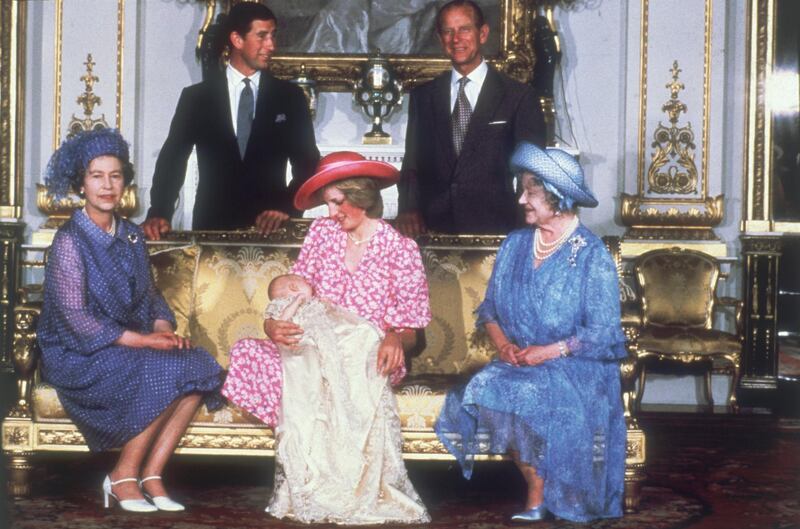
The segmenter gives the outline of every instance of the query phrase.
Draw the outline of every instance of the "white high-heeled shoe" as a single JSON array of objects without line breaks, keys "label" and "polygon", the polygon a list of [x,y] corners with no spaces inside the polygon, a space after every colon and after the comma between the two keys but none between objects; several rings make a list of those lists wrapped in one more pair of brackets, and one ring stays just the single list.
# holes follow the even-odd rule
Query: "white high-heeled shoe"
[{"label": "white high-heeled shoe", "polygon": [[118,484],[131,481],[136,482],[137,478],[125,478],[112,482],[107,474],[105,478],[102,486],[104,498],[104,508],[110,508],[110,497],[117,501],[121,509],[131,512],[138,512],[142,513],[149,512],[155,512],[159,510],[145,499],[121,500],[112,492],[112,487]]},{"label": "white high-heeled shoe", "polygon": [[[166,496],[151,496],[145,492],[143,488],[142,489],[144,496],[150,499],[158,510],[174,512],[184,511],[186,507]],[[146,481],[158,479],[161,480],[161,476],[149,476],[142,479],[139,483],[140,489]]]}]

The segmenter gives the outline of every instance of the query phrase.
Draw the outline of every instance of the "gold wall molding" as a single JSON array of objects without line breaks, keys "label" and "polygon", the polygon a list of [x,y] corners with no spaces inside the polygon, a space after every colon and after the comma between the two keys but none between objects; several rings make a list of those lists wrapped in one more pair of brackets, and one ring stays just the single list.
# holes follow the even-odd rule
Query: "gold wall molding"
[{"label": "gold wall molding", "polygon": [[61,142],[61,114],[62,64],[62,46],[63,24],[63,0],[56,0],[55,7],[55,28],[54,41],[55,45],[54,56],[54,98],[53,121],[53,127],[52,150],[55,151],[59,146]]},{"label": "gold wall molding", "polygon": [[772,125],[766,102],[767,79],[773,67],[774,42],[775,4],[774,0],[750,0],[748,4],[748,19],[746,99],[745,104],[746,111],[745,185],[745,208],[741,229],[745,231],[758,232],[765,232],[774,230],[770,197],[772,185],[772,162],[770,153],[772,148]]},{"label": "gold wall molding", "polygon": [[[692,128],[690,120],[685,126],[679,122],[691,107],[679,98],[687,82],[680,77],[681,71],[677,57],[672,60],[671,79],[665,86],[670,96],[660,110],[667,114],[668,126],[659,121],[652,133],[650,165],[646,168],[648,113],[648,85],[651,40],[650,29],[653,0],[641,0],[640,43],[640,95],[638,115],[638,145],[636,194],[621,193],[621,220],[628,228],[624,237],[625,241],[638,240],[673,240],[689,242],[696,241],[706,244],[720,239],[712,229],[721,223],[724,212],[724,195],[710,196],[708,192],[708,169],[711,68],[711,40],[712,0],[704,0],[703,9],[702,129],[698,131]],[[701,145],[696,144],[696,137],[701,138]],[[693,50],[684,50],[687,55]]]},{"label": "gold wall molding", "polygon": [[[52,149],[56,150],[60,145],[62,140],[62,116],[63,60],[63,51],[64,0],[55,0],[54,54],[54,94],[53,123],[53,136]],[[116,30],[115,43],[116,47],[115,84],[115,116],[114,127],[120,130],[122,122],[123,77],[124,57],[124,30],[125,0],[117,0],[116,19]]]},{"label": "gold wall molding", "polygon": [[[645,171],[648,85],[650,0],[642,0],[641,6],[640,67],[640,91],[638,165],[637,184],[637,193],[642,196],[645,192],[645,181],[643,177]],[[700,148],[702,173],[701,178],[702,185],[701,192],[707,194],[708,182],[708,173],[707,146],[709,139],[709,124],[711,65],[711,38],[712,0],[705,0],[704,5],[703,94],[703,128],[702,132],[703,144]]]},{"label": "gold wall molding", "polygon": [[123,78],[123,63],[124,41],[124,18],[125,0],[118,0],[117,11],[117,38],[116,42],[117,48],[116,73],[116,106],[115,125],[118,130],[121,130],[122,114]]},{"label": "gold wall molding", "polygon": [[637,186],[637,195],[644,195],[644,182],[642,178],[644,171],[645,157],[644,159],[646,131],[647,99],[648,90],[647,83],[647,79],[649,32],[649,0],[642,0],[641,7],[640,42],[640,97],[638,117],[639,122],[638,133],[638,141]]},{"label": "gold wall molding", "polygon": [[25,36],[27,5],[23,2],[0,2],[0,218],[20,219],[22,215],[22,201],[24,162],[25,82],[25,59],[26,43]]}]

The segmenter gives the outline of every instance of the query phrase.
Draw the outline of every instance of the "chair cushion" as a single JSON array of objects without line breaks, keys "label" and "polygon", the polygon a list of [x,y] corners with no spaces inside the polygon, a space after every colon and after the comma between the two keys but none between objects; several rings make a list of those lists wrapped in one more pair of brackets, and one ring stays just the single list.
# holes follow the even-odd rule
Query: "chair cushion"
[{"label": "chair cushion", "polygon": [[484,365],[491,359],[494,351],[483,337],[475,331],[475,310],[482,301],[495,259],[495,249],[489,247],[473,250],[438,249],[422,248],[422,255],[428,281],[431,304],[432,320],[425,330],[425,347],[419,357],[415,358],[413,372],[425,373],[452,374],[472,371]]},{"label": "chair cushion", "polygon": [[[32,393],[33,408],[35,420],[43,422],[69,422],[69,418],[59,400],[55,388],[47,383],[39,383],[34,386]],[[213,412],[209,412],[205,406],[200,406],[192,422],[195,425],[217,425],[224,426],[247,425],[263,425],[260,420],[245,411],[227,402],[223,407]]]},{"label": "chair cushion", "polygon": [[272,278],[288,271],[299,250],[295,248],[278,248],[246,246],[204,245],[199,256],[195,286],[193,317],[190,322],[191,338],[194,344],[207,349],[225,369],[229,364],[229,352],[233,344],[240,339],[248,337],[264,337],[263,326],[263,313],[268,302],[267,289]]},{"label": "chair cushion", "polygon": [[153,278],[156,286],[163,296],[175,315],[177,326],[177,332],[182,335],[189,336],[189,322],[192,311],[194,270],[199,252],[199,248],[195,245],[172,247],[158,246],[152,245],[148,247]]},{"label": "chair cushion", "polygon": [[400,416],[401,428],[406,431],[431,431],[443,405],[446,393],[453,386],[466,381],[466,377],[450,374],[420,374],[406,377],[401,384],[394,388]]},{"label": "chair cushion", "polygon": [[644,313],[648,324],[706,327],[710,317],[718,275],[718,266],[712,257],[692,251],[676,250],[656,250],[646,253],[639,257],[636,266],[637,276],[642,287]]},{"label": "chair cushion", "polygon": [[645,326],[640,332],[637,342],[638,350],[670,356],[675,356],[690,353],[701,355],[717,355],[721,354],[734,355],[740,355],[742,344],[735,335],[723,331],[683,327],[669,327]]},{"label": "chair cushion", "polygon": [[[468,378],[457,375],[410,375],[398,386],[394,388],[398,404],[402,430],[415,431],[431,431],[444,401],[447,390],[456,384],[465,382]],[[222,408],[210,413],[205,406],[201,406],[192,421],[192,425],[249,426],[259,426],[264,424],[247,412],[227,402]],[[32,396],[35,420],[45,422],[67,422],[69,419],[58,398],[55,388],[46,383],[38,383],[33,387]]]}]

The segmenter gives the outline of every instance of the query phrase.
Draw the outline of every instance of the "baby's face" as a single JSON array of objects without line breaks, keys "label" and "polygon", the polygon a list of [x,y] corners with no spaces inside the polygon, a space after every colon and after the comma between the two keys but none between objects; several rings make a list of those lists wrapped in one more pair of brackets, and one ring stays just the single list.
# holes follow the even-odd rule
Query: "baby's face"
[{"label": "baby's face", "polygon": [[309,283],[301,276],[292,274],[286,276],[280,281],[276,290],[277,297],[295,297],[299,295],[304,295],[308,297],[313,297],[313,289]]}]

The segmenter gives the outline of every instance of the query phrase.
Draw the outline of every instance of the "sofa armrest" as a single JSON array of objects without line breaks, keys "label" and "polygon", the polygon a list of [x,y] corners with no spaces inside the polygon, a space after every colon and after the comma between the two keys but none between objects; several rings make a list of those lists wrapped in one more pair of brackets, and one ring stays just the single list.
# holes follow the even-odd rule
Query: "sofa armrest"
[{"label": "sofa armrest", "polygon": [[32,409],[30,401],[30,392],[33,385],[34,375],[40,355],[40,351],[36,339],[36,332],[42,301],[42,290],[40,284],[19,289],[18,294],[19,303],[14,309],[14,330],[12,358],[17,375],[17,402],[8,416],[13,417],[30,417]]}]

